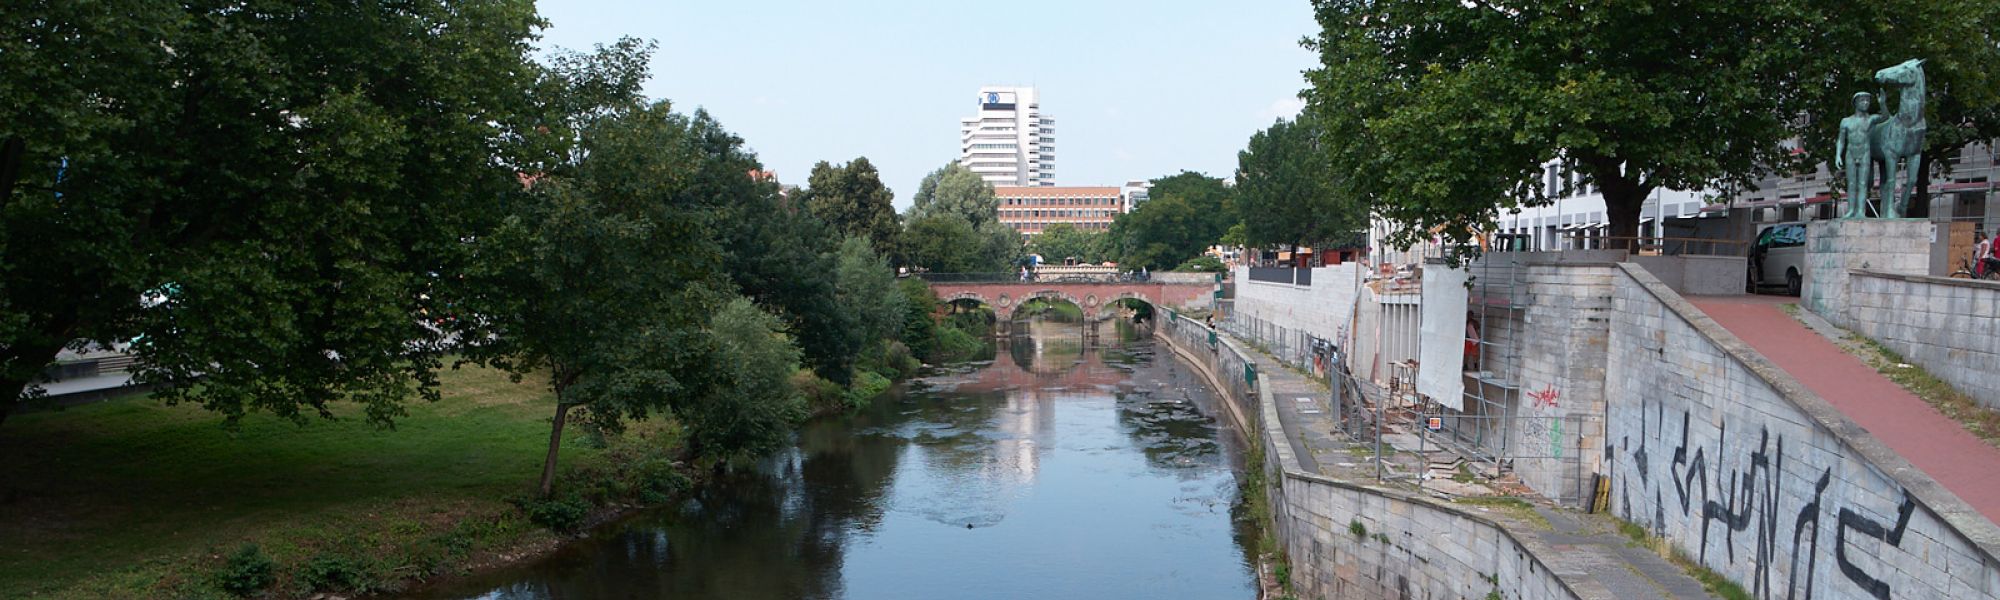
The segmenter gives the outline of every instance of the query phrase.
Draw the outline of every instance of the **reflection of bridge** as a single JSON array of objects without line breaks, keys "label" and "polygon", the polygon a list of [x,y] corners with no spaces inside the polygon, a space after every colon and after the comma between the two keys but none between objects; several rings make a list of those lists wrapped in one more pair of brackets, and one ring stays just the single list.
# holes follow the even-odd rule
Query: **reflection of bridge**
[{"label": "reflection of bridge", "polygon": [[940,299],[947,302],[969,300],[992,306],[998,321],[1011,321],[1014,312],[1024,301],[1037,298],[1066,301],[1081,308],[1086,319],[1093,321],[1100,319],[1100,310],[1120,300],[1133,299],[1158,307],[1185,308],[1210,307],[1215,287],[1212,282],[1188,283],[1179,282],[1118,280],[1036,281],[1023,282],[1004,274],[942,274],[924,277]]},{"label": "reflection of bridge", "polygon": [[[991,365],[971,374],[970,378],[960,381],[955,389],[962,392],[986,392],[1021,390],[1029,396],[1038,397],[1049,391],[1079,391],[1115,386],[1131,377],[1127,371],[1111,366],[1104,361],[1105,345],[1089,341],[1102,338],[1089,330],[1099,327],[1112,327],[1108,323],[1060,324],[1050,323],[1051,331],[1036,331],[1025,337],[1001,338],[1001,347]],[[1107,332],[1104,337],[1116,338],[1119,334]],[[1110,347],[1124,346],[1122,342],[1114,342]]]}]

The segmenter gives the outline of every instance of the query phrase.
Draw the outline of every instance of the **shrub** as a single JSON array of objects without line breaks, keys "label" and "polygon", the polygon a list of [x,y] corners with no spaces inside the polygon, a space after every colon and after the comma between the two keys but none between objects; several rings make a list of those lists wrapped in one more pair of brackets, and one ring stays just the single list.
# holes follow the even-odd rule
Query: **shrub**
[{"label": "shrub", "polygon": [[516,500],[516,504],[528,515],[530,521],[556,531],[568,533],[580,529],[592,506],[578,493],[572,492],[565,495],[547,498],[531,497]]},{"label": "shrub", "polygon": [[656,458],[643,463],[639,471],[639,497],[641,501],[651,504],[659,504],[664,503],[692,488],[692,482],[687,476],[676,469],[671,461]]},{"label": "shrub", "polygon": [[854,409],[863,408],[875,397],[887,391],[893,384],[884,376],[868,371],[861,371],[856,376],[851,386],[844,394],[844,404],[847,409]]},{"label": "shrub", "polygon": [[343,591],[359,589],[364,578],[363,570],[357,562],[337,554],[315,556],[301,570],[300,576],[312,590],[325,591]]},{"label": "shrub", "polygon": [[261,552],[258,546],[251,544],[246,544],[230,557],[216,576],[219,587],[237,596],[249,596],[271,585],[275,579],[275,566],[272,560]]},{"label": "shrub", "polygon": [[1203,255],[1187,260],[1172,270],[1178,272],[1224,272],[1225,267],[1220,260],[1212,256]]}]

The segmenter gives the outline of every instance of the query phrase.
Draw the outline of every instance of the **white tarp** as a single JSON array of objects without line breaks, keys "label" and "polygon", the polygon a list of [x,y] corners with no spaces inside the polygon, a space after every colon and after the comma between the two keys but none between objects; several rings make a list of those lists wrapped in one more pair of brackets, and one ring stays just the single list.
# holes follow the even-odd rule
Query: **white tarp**
[{"label": "white tarp", "polygon": [[1449,269],[1441,265],[1426,265],[1422,277],[1421,317],[1418,372],[1415,389],[1432,400],[1455,410],[1463,410],[1463,366],[1468,298],[1468,273],[1461,269]]}]

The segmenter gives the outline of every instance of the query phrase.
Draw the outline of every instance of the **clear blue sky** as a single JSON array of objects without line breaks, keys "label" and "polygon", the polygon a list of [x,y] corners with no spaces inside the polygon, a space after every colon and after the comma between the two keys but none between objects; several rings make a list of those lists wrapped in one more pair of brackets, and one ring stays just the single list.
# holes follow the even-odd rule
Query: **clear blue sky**
[{"label": "clear blue sky", "polygon": [[643,2],[639,0],[543,0],[539,10],[551,22],[541,46],[583,49],[627,35],[658,41],[647,95],[672,100],[678,110],[706,109],[748,144],[784,183],[802,184],[815,161],[843,162],[864,155],[880,169],[901,210],[924,174],[957,158],[958,119],[972,114],[980,85],[1035,85],[1042,95],[1042,109],[1057,119],[1057,185],[1111,185],[1191,170],[1227,177],[1250,134],[1297,110],[1304,71],[1316,58],[1297,42],[1316,30],[1308,0],[1168,1],[1050,1],[980,2],[895,0],[852,2],[745,0]]}]

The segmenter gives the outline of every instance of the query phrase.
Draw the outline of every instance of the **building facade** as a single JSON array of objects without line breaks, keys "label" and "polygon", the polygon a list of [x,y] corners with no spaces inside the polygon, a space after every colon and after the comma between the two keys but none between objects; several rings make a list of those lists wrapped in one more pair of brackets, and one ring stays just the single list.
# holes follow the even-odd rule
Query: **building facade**
[{"label": "building facade", "polygon": [[1117,216],[1125,212],[1126,198],[1119,187],[1039,186],[995,186],[995,194],[999,201],[999,221],[1026,236],[1038,235],[1052,225],[1066,223],[1086,231],[1106,231]]},{"label": "building facade", "polygon": [[959,162],[995,187],[1019,187],[1054,186],[1055,152],[1054,117],[1041,112],[1037,90],[1032,87],[985,86],[979,90],[977,114],[961,119],[961,154]]}]

